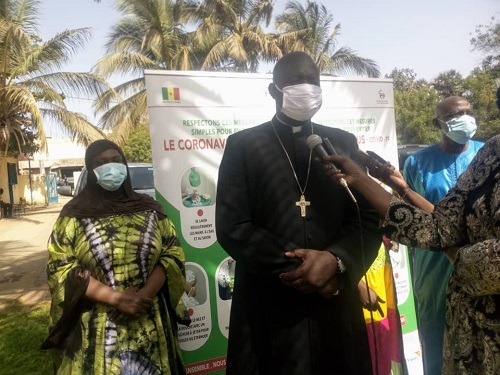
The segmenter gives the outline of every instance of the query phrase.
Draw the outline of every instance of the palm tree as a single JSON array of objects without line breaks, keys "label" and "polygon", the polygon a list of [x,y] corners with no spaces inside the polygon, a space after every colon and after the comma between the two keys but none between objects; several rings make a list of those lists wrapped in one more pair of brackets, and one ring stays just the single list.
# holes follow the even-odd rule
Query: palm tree
[{"label": "palm tree", "polygon": [[143,74],[144,69],[167,70],[182,70],[195,69],[201,67],[196,58],[196,49],[184,27],[186,9],[189,4],[183,1],[169,0],[118,0],[117,7],[122,15],[120,19],[113,25],[106,45],[107,55],[98,61],[92,70],[98,74],[107,77],[118,74],[127,76],[132,78],[110,90],[97,99],[94,105],[97,112],[104,112],[99,125],[104,129],[113,131],[109,137],[121,144],[130,132],[147,121],[147,110],[146,95]]},{"label": "palm tree", "polygon": [[375,61],[361,57],[349,47],[342,47],[336,50],[337,40],[341,27],[340,23],[333,26],[333,15],[329,13],[326,7],[318,4],[314,1],[307,0],[305,7],[299,1],[289,1],[285,6],[283,13],[276,17],[276,27],[279,33],[277,42],[284,54],[293,51],[303,51],[312,56],[323,74],[342,75],[348,76],[353,74],[371,77],[380,77],[380,70]]},{"label": "palm tree", "polygon": [[61,68],[90,37],[90,29],[67,30],[57,34],[50,40],[43,42],[37,37],[37,12],[40,1],[32,0],[12,0],[0,6],[0,150],[5,153],[14,138],[17,148],[21,152],[21,146],[28,141],[27,134],[34,133],[40,143],[40,148],[46,151],[45,120],[50,120],[54,125],[63,129],[78,142],[85,145],[96,139],[104,137],[103,133],[89,122],[83,115],[71,111],[66,107],[65,98],[71,95],[79,97],[95,97],[107,87],[104,81],[93,74],[85,73],[60,72]]},{"label": "palm tree", "polygon": [[194,0],[118,0],[118,9],[123,15],[112,28],[107,45],[107,55],[100,60],[94,68],[95,72],[106,77],[116,74],[127,74],[133,78],[109,91],[95,102],[95,111],[104,112],[100,124],[102,128],[112,130],[110,137],[118,143],[122,143],[131,131],[147,121],[147,107],[143,73],[144,69],[173,70],[257,71],[259,59],[270,56],[281,57],[281,52],[273,42],[271,35],[266,35],[258,25],[263,20],[269,23],[272,10],[272,2],[267,0],[241,1],[230,0],[226,2],[211,0],[202,1]]},{"label": "palm tree", "polygon": [[201,68],[203,70],[233,71],[244,72],[257,72],[260,62],[265,61],[269,62],[274,61],[282,56],[282,52],[277,45],[274,34],[265,32],[261,26],[263,22],[267,28],[271,20],[273,9],[273,0],[230,0],[226,1],[212,0],[206,0],[198,3],[197,11],[192,13],[191,19],[197,26],[195,36],[199,43],[208,47],[205,59]]}]

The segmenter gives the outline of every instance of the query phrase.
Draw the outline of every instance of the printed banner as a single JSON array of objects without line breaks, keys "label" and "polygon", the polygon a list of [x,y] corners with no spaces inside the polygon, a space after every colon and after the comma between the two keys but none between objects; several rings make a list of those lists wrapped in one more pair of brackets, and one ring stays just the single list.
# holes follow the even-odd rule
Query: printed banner
[{"label": "printed banner", "polygon": [[405,355],[406,362],[409,374],[414,375],[423,375],[423,371],[422,354],[419,337],[415,309],[415,302],[413,294],[411,268],[411,260],[408,247],[394,242],[395,248],[389,251],[397,295],[398,304],[398,308],[400,315],[402,330]]}]

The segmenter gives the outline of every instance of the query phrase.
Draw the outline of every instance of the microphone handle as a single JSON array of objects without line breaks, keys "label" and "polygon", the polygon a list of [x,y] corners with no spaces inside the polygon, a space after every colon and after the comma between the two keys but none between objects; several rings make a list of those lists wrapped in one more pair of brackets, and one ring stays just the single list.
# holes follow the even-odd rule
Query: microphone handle
[{"label": "microphone handle", "polygon": [[[326,156],[332,155],[336,155],[337,154],[327,137],[323,137],[323,142],[315,147],[314,150],[319,157],[322,158]],[[334,163],[330,161],[324,161],[323,159],[323,163],[330,165],[331,165],[334,170],[338,170],[338,169]]]},{"label": "microphone handle", "polygon": [[329,140],[328,137],[323,137],[323,142],[325,146],[326,152],[327,150],[328,155],[336,155],[338,154]]},{"label": "microphone handle", "polygon": [[[326,136],[322,138],[324,146],[326,147],[321,147],[325,152],[328,155],[338,155],[338,154],[333,146],[329,140]],[[354,203],[358,203],[356,199],[352,193],[347,183],[344,178],[343,179],[342,177],[338,179],[340,184],[344,187],[350,196]],[[339,170],[338,169],[333,162],[328,161],[327,163],[331,165],[332,165],[335,170]]]},{"label": "microphone handle", "polygon": [[329,156],[329,155],[325,149],[320,143],[319,145],[314,148],[314,150],[319,157],[321,158],[323,163],[331,166],[334,170],[338,170],[338,169],[334,163],[330,161],[323,160],[324,157]]}]

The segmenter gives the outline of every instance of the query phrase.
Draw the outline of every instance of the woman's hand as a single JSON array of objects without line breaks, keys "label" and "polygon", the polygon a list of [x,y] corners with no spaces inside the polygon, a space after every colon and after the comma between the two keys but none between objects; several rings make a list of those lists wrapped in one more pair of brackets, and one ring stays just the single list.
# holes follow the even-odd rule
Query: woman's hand
[{"label": "woman's hand", "polygon": [[119,311],[129,316],[137,317],[146,312],[148,308],[152,305],[153,301],[151,298],[148,298],[141,295],[138,288],[134,287],[135,288],[129,288],[121,292],[117,292],[116,301],[113,306]]},{"label": "woman's hand", "polygon": [[374,177],[378,179],[385,184],[391,188],[401,197],[406,195],[409,188],[408,184],[407,184],[402,175],[399,171],[393,168],[390,173],[385,173],[379,177],[370,173]]},{"label": "woman's hand", "polygon": [[378,311],[383,318],[384,316],[383,310],[380,304],[386,302],[378,296],[376,292],[372,289],[366,286],[365,282],[360,281],[358,285],[358,289],[360,293],[360,297],[362,304],[364,308],[370,311]]},{"label": "woman's hand", "polygon": [[333,162],[341,171],[338,170],[330,165],[325,164],[325,168],[326,172],[332,179],[337,180],[341,177],[345,179],[345,181],[360,193],[372,206],[378,213],[381,219],[384,219],[392,199],[392,195],[386,191],[383,187],[358,166],[358,164],[346,156],[340,155],[331,155],[324,158],[324,160]]},{"label": "woman's hand", "polygon": [[370,175],[375,178],[379,180],[392,187],[391,184],[391,176],[402,177],[400,173],[396,169],[390,162],[385,160],[376,154],[374,153],[369,154],[371,151],[365,152],[359,149],[358,155],[361,160],[367,167]]},{"label": "woman's hand", "polygon": [[325,171],[333,180],[337,182],[340,178],[344,178],[349,185],[353,184],[369,176],[360,168],[358,164],[351,159],[345,156],[341,155],[330,155],[323,158],[323,160],[332,162],[338,169],[334,168],[331,164],[324,164]]},{"label": "woman's hand", "polygon": [[146,312],[153,302],[152,299],[140,295],[140,289],[136,287],[132,287],[120,292],[116,292],[114,308],[116,309],[111,315],[112,320],[117,323],[122,323],[134,318],[138,317]]}]

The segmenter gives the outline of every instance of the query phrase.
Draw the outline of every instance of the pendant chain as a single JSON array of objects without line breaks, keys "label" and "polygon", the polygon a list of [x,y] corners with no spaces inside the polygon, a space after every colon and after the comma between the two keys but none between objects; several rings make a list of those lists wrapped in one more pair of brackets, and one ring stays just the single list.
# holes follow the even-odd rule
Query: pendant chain
[{"label": "pendant chain", "polygon": [[[305,196],[304,195],[307,188],[310,174],[311,163],[312,157],[312,150],[310,150],[309,157],[307,174],[305,184],[303,189],[300,183],[296,172],[290,157],[275,127],[273,122],[271,122],[272,127],[279,142],[288,160],[293,173],[301,195],[300,200],[296,202],[296,206],[300,207],[301,211],[301,216],[306,218],[306,206],[310,206],[310,202],[305,200]],[[313,134],[312,123],[311,125],[311,134]]]}]

